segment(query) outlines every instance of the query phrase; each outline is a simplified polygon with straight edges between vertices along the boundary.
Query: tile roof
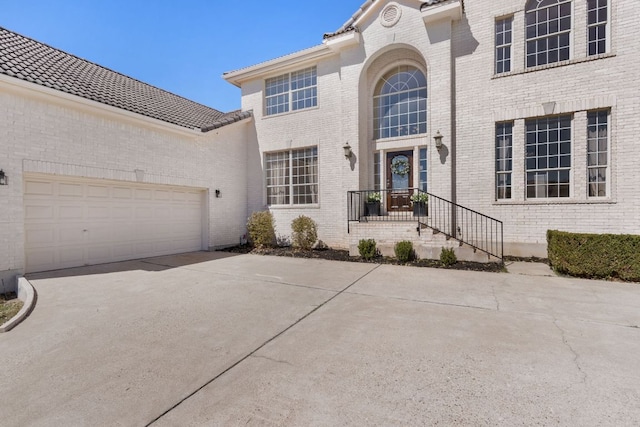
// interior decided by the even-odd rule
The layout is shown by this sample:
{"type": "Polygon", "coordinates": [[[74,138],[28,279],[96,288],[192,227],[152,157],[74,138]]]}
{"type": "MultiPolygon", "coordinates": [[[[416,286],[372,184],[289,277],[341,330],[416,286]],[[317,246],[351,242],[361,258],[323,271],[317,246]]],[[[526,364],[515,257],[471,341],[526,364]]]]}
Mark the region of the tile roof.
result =
{"type": "MultiPolygon", "coordinates": [[[[348,21],[343,24],[338,30],[332,33],[325,33],[322,39],[326,39],[352,31],[359,31],[357,27],[354,26],[354,24],[373,4],[378,0],[366,0],[348,21]]],[[[431,6],[441,3],[452,1],[453,0],[425,0],[419,9],[423,10],[431,6]]],[[[460,0],[463,8],[464,10],[464,0],[460,0]]]]}
{"type": "Polygon", "coordinates": [[[29,82],[111,106],[176,125],[191,129],[197,128],[202,129],[233,123],[241,115],[252,114],[236,112],[224,113],[137,80],[0,27],[0,73],[29,82]]]}

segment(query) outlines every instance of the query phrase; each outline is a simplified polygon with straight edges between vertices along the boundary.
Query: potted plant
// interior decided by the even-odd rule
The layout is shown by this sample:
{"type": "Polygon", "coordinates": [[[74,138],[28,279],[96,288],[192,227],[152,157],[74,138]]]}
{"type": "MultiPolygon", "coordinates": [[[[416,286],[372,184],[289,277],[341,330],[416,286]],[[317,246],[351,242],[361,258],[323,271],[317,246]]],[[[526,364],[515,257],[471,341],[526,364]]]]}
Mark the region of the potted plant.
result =
{"type": "Polygon", "coordinates": [[[366,215],[371,216],[380,216],[380,208],[381,194],[378,192],[373,192],[367,194],[365,205],[366,209],[366,215]]]}
{"type": "Polygon", "coordinates": [[[411,195],[410,199],[412,203],[413,207],[413,212],[414,216],[427,216],[428,212],[428,194],[423,192],[417,191],[411,195]]]}

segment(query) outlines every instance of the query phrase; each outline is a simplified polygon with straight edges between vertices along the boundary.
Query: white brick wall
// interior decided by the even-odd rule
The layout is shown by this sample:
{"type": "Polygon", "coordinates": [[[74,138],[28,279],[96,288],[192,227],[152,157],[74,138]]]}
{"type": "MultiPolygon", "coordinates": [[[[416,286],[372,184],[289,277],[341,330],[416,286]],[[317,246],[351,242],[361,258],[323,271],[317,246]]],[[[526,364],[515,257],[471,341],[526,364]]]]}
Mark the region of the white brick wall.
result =
{"type": "Polygon", "coordinates": [[[69,101],[25,84],[16,87],[9,79],[0,82],[0,167],[9,175],[9,185],[0,187],[0,277],[7,281],[16,273],[23,272],[25,259],[24,248],[23,175],[30,172],[119,180],[136,182],[135,169],[144,171],[144,182],[149,183],[196,187],[208,190],[208,213],[207,218],[209,234],[206,246],[213,247],[236,244],[245,232],[247,185],[247,176],[243,173],[247,164],[247,124],[237,123],[205,134],[180,130],[163,124],[154,124],[148,120],[140,120],[131,115],[115,115],[97,104],[69,101]],[[215,189],[221,189],[222,198],[215,198],[215,189]]]}
{"type": "Polygon", "coordinates": [[[386,28],[379,24],[378,13],[385,2],[375,3],[359,25],[362,39],[360,44],[318,63],[318,108],[267,118],[261,117],[264,78],[310,65],[305,63],[259,76],[243,85],[243,108],[256,111],[255,134],[250,144],[260,151],[249,155],[253,166],[249,187],[250,210],[263,209],[265,204],[261,160],[263,152],[318,144],[320,163],[320,207],[304,209],[273,209],[280,234],[288,234],[290,220],[300,214],[310,215],[318,222],[321,238],[332,245],[345,247],[348,243],[345,223],[346,191],[373,188],[373,150],[429,147],[429,191],[450,200],[454,189],[458,203],[504,221],[507,253],[545,255],[547,229],[603,233],[640,233],[640,200],[636,187],[640,174],[636,166],[640,160],[640,146],[637,142],[640,86],[635,70],[640,66],[640,42],[635,29],[640,18],[640,11],[635,0],[612,1],[611,53],[595,60],[586,58],[586,1],[574,1],[571,64],[524,72],[524,0],[490,0],[479,2],[465,2],[465,17],[452,24],[442,21],[425,25],[414,1],[398,1],[404,10],[397,26],[386,28]],[[572,197],[567,200],[525,200],[524,145],[524,119],[544,115],[542,103],[556,102],[555,113],[574,114],[572,138],[572,197]],[[420,63],[426,68],[429,94],[428,111],[428,134],[419,138],[372,142],[372,94],[376,76],[398,63],[420,63]],[[611,197],[601,201],[588,200],[586,184],[586,111],[598,108],[611,108],[611,197]],[[496,203],[494,185],[495,121],[514,120],[514,141],[513,200],[496,203]],[[514,15],[512,72],[505,76],[494,77],[494,24],[496,17],[514,15]],[[341,147],[348,140],[357,156],[352,165],[343,158],[341,147]],[[434,149],[432,137],[437,129],[444,135],[442,156],[434,149]],[[259,195],[260,204],[252,197],[259,195]]]}

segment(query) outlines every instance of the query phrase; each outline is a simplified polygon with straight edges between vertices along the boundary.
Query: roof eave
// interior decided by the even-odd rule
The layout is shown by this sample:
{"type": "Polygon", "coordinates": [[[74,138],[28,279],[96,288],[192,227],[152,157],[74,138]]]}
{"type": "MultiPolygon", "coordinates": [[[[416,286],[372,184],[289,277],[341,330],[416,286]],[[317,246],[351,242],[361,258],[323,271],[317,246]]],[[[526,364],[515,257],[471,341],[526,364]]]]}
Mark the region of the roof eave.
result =
{"type": "Polygon", "coordinates": [[[319,60],[335,54],[331,48],[323,44],[297,52],[277,58],[255,65],[237,70],[224,73],[222,77],[231,84],[240,87],[243,82],[279,71],[289,67],[319,60]]]}

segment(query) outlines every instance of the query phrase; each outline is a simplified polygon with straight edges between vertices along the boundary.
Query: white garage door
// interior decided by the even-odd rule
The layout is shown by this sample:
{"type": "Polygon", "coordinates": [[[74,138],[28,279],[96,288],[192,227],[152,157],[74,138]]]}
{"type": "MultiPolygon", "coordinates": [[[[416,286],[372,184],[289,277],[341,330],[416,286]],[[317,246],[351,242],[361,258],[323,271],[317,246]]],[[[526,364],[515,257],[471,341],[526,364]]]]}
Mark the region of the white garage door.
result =
{"type": "Polygon", "coordinates": [[[34,272],[200,250],[203,246],[202,218],[204,194],[202,190],[178,187],[138,184],[124,182],[41,176],[25,177],[24,185],[26,265],[27,272],[34,272]]]}

